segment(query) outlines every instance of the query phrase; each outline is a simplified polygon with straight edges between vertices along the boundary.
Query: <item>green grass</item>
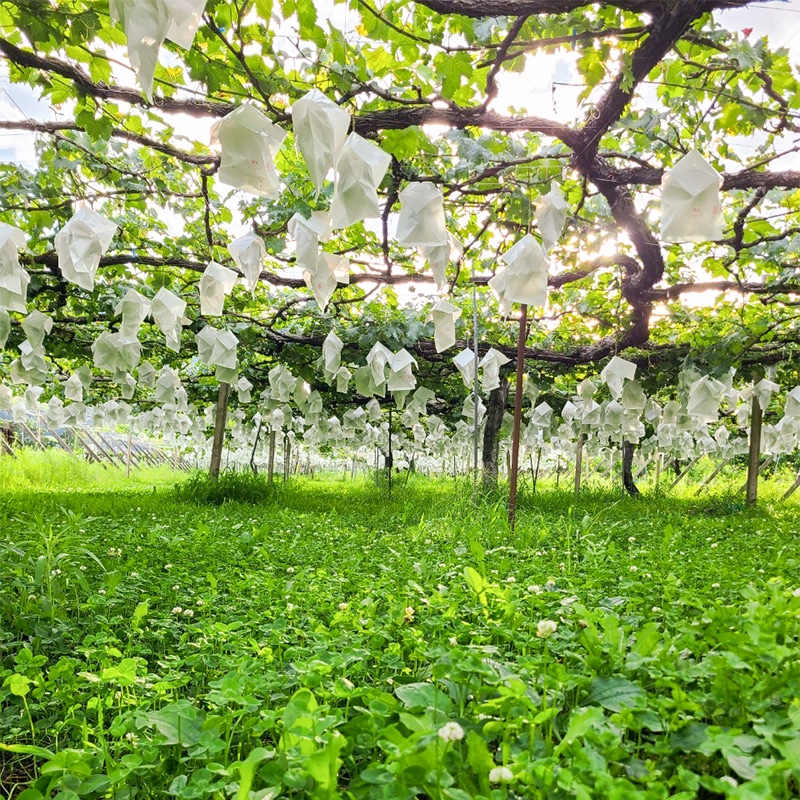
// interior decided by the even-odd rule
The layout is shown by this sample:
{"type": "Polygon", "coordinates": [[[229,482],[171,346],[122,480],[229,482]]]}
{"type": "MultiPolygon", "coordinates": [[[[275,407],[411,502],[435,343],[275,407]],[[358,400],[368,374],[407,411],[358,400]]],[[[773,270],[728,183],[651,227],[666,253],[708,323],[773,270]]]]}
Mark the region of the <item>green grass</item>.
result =
{"type": "Polygon", "coordinates": [[[472,505],[470,482],[414,477],[389,498],[382,487],[330,477],[279,484],[260,504],[206,501],[164,481],[131,488],[122,478],[44,491],[31,485],[4,494],[0,504],[0,715],[0,786],[8,797],[117,798],[438,798],[791,798],[800,794],[800,595],[797,503],[778,504],[776,488],[757,509],[744,509],[737,495],[624,498],[614,491],[589,490],[579,497],[547,487],[535,497],[521,495],[516,532],[509,532],[503,498],[472,505]]]}
{"type": "Polygon", "coordinates": [[[165,486],[174,483],[177,474],[170,468],[165,466],[132,469],[130,478],[126,476],[125,469],[117,466],[92,463],[81,458],[76,458],[61,450],[52,449],[43,452],[25,448],[15,450],[15,458],[0,454],[0,483],[3,493],[52,492],[97,490],[102,491],[139,489],[165,486]]]}

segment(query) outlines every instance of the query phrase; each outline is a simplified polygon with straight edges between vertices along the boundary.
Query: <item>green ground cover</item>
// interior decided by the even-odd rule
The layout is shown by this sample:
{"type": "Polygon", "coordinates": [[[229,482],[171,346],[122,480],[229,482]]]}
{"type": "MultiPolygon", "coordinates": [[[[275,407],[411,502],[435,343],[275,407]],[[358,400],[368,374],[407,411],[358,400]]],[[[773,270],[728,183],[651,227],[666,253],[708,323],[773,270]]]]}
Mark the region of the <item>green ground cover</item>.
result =
{"type": "Polygon", "coordinates": [[[588,491],[579,498],[551,489],[521,499],[517,531],[508,532],[503,502],[471,505],[469,484],[415,477],[390,499],[371,483],[297,479],[258,503],[197,504],[173,491],[168,474],[140,474],[133,485],[116,476],[69,476],[43,492],[32,468],[0,497],[0,783],[5,797],[114,798],[449,798],[790,798],[800,796],[800,547],[797,536],[797,503],[768,501],[749,511],[733,496],[621,499],[617,493],[588,491]]]}

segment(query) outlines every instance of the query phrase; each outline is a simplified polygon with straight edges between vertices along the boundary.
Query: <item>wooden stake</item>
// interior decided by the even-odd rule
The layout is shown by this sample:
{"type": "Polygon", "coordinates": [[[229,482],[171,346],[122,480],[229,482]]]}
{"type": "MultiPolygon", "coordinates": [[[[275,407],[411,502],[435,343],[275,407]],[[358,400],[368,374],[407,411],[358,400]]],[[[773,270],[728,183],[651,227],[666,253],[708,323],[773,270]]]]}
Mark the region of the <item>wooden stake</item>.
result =
{"type": "Polygon", "coordinates": [[[212,480],[218,479],[221,467],[227,417],[227,411],[228,399],[230,391],[230,385],[224,382],[219,384],[211,457],[209,473],[212,480]]]}
{"type": "Polygon", "coordinates": [[[132,432],[133,431],[129,430],[127,442],[126,461],[126,477],[130,478],[131,470],[132,444],[132,432]]]}
{"type": "Polygon", "coordinates": [[[686,467],[677,477],[671,485],[669,489],[674,489],[678,484],[689,472],[694,465],[702,458],[702,454],[693,459],[686,467]]]}
{"type": "Polygon", "coordinates": [[[704,489],[713,482],[713,481],[719,474],[725,466],[729,463],[730,459],[723,459],[720,463],[701,484],[696,491],[696,495],[701,494],[704,489]]]}
{"type": "Polygon", "coordinates": [[[388,420],[388,446],[387,467],[388,492],[388,496],[391,500],[392,492],[393,455],[392,448],[392,404],[389,405],[388,420]]]}
{"type": "Polygon", "coordinates": [[[787,500],[800,486],[800,472],[798,472],[792,485],[786,492],[782,497],[782,500],[787,500]]]}
{"type": "Polygon", "coordinates": [[[517,490],[517,483],[519,460],[520,433],[522,412],[522,399],[525,345],[527,337],[527,305],[523,304],[521,308],[519,333],[518,334],[514,416],[512,438],[509,505],[508,510],[508,523],[513,532],[515,525],[517,490]]]}
{"type": "Polygon", "coordinates": [[[761,436],[763,413],[757,398],[754,392],[752,399],[748,467],[746,487],[746,505],[755,505],[757,500],[758,477],[760,456],[761,436]]]}
{"type": "Polygon", "coordinates": [[[584,436],[583,432],[581,431],[578,436],[576,443],[575,470],[574,481],[574,493],[578,496],[581,486],[581,480],[582,460],[584,436]]]}
{"type": "Polygon", "coordinates": [[[250,467],[253,473],[257,475],[258,470],[255,464],[255,456],[261,432],[263,425],[263,419],[259,419],[259,423],[254,440],[252,449],[251,454],[250,463],[250,467]]]}
{"type": "Polygon", "coordinates": [[[268,463],[268,481],[271,483],[274,477],[274,467],[276,443],[276,431],[271,428],[270,433],[268,463]]]}

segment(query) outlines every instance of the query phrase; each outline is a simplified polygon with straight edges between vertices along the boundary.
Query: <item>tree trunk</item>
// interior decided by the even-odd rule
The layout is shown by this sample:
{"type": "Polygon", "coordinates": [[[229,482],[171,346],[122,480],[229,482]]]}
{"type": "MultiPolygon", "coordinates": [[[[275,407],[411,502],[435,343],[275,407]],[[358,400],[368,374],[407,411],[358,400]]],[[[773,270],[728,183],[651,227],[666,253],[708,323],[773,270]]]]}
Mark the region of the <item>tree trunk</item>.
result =
{"type": "Polygon", "coordinates": [[[226,383],[220,383],[218,393],[210,466],[209,475],[215,481],[219,476],[221,465],[224,444],[225,428],[227,420],[227,407],[230,390],[230,385],[226,383]]]}
{"type": "Polygon", "coordinates": [[[623,486],[628,494],[635,497],[639,496],[640,492],[636,486],[634,481],[632,468],[635,449],[635,445],[631,442],[623,441],[622,452],[622,468],[623,486]]]}
{"type": "Polygon", "coordinates": [[[510,383],[506,380],[501,380],[501,384],[490,392],[485,420],[482,456],[482,485],[484,490],[491,490],[497,488],[499,464],[498,466],[500,440],[499,436],[509,392],[510,383]]]}
{"type": "Polygon", "coordinates": [[[757,500],[757,493],[759,469],[762,421],[763,412],[754,393],[752,400],[747,480],[746,485],[746,505],[755,505],[757,500]]]}

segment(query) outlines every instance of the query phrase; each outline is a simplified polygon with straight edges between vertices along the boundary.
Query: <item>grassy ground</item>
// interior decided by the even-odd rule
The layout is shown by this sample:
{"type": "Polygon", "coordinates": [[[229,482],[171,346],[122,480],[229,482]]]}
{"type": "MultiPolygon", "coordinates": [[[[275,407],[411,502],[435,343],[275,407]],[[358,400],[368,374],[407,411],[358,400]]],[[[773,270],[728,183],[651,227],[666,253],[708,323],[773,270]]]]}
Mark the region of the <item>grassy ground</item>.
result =
{"type": "MultiPolygon", "coordinates": [[[[271,798],[278,797],[449,798],[786,798],[800,795],[800,558],[796,502],[778,503],[778,483],[756,510],[745,510],[737,494],[627,499],[612,491],[587,491],[578,498],[554,488],[521,497],[516,532],[509,532],[503,499],[472,504],[469,482],[414,477],[388,500],[385,488],[333,478],[296,481],[264,494],[265,503],[194,504],[192,497],[208,496],[189,483],[178,496],[170,473],[138,474],[133,484],[117,473],[81,475],[78,469],[52,468],[58,482],[43,490],[35,465],[12,485],[3,481],[9,459],[0,460],[0,743],[0,784],[7,797],[100,797],[271,798]]],[[[741,483],[741,475],[728,475],[727,487],[741,483]]]]}

